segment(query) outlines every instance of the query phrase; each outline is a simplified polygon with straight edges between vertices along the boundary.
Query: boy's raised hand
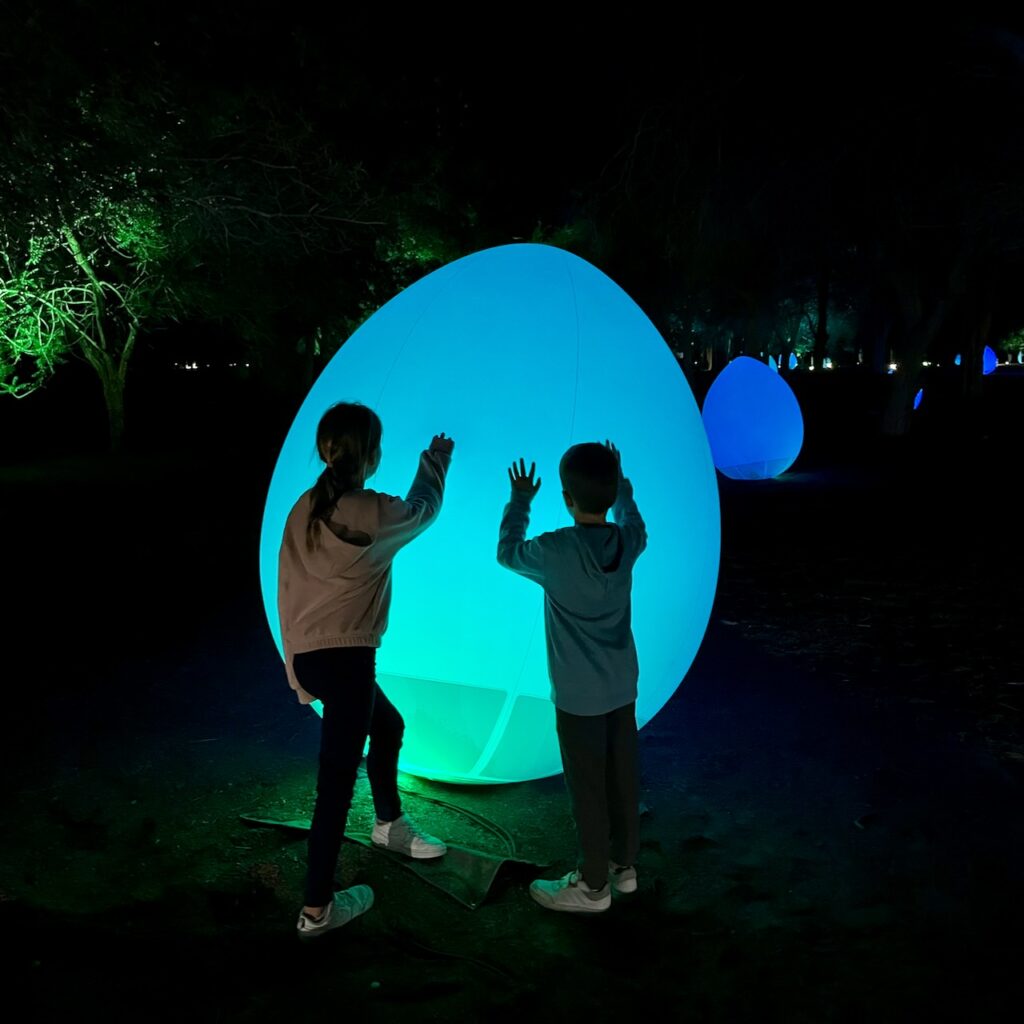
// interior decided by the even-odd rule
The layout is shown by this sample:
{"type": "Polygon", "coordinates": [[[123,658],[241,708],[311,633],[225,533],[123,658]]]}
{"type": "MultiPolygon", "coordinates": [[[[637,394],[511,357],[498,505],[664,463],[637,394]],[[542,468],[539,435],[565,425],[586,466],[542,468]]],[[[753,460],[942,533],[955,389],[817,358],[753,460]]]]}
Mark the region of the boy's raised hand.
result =
{"type": "Polygon", "coordinates": [[[605,446],[611,451],[615,458],[618,469],[618,474],[620,479],[623,479],[623,474],[621,462],[621,454],[615,445],[611,441],[606,439],[605,446]]]}
{"type": "Polygon", "coordinates": [[[447,436],[442,432],[433,437],[430,443],[429,450],[433,452],[438,452],[446,454],[451,454],[454,447],[454,440],[447,436]]]}
{"type": "Polygon", "coordinates": [[[520,458],[518,467],[514,461],[508,471],[509,479],[514,492],[523,494],[532,499],[541,486],[541,478],[537,478],[534,483],[535,463],[531,463],[529,473],[526,472],[524,460],[520,458]]]}

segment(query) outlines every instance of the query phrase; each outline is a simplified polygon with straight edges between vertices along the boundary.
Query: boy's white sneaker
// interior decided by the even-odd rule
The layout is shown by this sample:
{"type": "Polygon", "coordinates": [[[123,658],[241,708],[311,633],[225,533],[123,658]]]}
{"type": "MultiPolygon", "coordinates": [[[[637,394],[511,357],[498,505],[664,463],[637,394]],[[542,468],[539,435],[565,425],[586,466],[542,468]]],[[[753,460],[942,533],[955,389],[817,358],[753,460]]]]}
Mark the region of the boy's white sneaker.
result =
{"type": "Polygon", "coordinates": [[[417,859],[432,859],[440,857],[447,853],[447,847],[444,842],[422,831],[404,814],[394,821],[385,823],[376,822],[372,831],[371,840],[374,845],[417,859]]]}
{"type": "Polygon", "coordinates": [[[593,890],[585,883],[579,870],[575,870],[558,880],[537,879],[530,885],[530,894],[536,901],[547,909],[571,912],[593,913],[605,911],[611,906],[611,888],[607,882],[601,890],[593,890]]]}
{"type": "Polygon", "coordinates": [[[373,890],[365,885],[357,885],[341,892],[335,893],[331,903],[326,906],[318,919],[310,916],[304,911],[300,912],[297,924],[297,933],[300,940],[307,940],[318,937],[346,924],[372,907],[374,899],[373,890]]]}
{"type": "Polygon", "coordinates": [[[609,869],[608,873],[609,881],[614,891],[620,893],[635,893],[638,887],[636,868],[631,866],[624,867],[609,861],[609,869]]]}

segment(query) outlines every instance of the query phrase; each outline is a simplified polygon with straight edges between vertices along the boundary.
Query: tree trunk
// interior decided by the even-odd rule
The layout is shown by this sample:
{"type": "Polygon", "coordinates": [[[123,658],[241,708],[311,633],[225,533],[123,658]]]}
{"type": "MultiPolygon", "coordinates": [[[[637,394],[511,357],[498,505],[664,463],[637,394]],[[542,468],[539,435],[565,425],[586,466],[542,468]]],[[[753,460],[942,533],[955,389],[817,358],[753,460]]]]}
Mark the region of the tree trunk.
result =
{"type": "Polygon", "coordinates": [[[829,270],[826,264],[819,274],[817,282],[817,319],[814,337],[814,365],[817,370],[823,369],[829,337],[828,328],[828,306],[830,286],[830,279],[829,270]]]}
{"type": "Polygon", "coordinates": [[[942,304],[938,304],[924,323],[919,323],[914,330],[908,333],[899,349],[894,354],[898,367],[893,376],[893,385],[882,421],[882,433],[891,436],[903,436],[910,427],[912,408],[912,396],[916,393],[922,370],[922,363],[941,322],[944,308],[942,304]]]}
{"type": "Polygon", "coordinates": [[[297,344],[298,362],[298,383],[302,393],[306,394],[311,388],[315,378],[314,368],[315,364],[315,339],[312,333],[309,337],[301,338],[297,344]]]}
{"type": "Polygon", "coordinates": [[[98,375],[101,385],[107,411],[110,448],[111,452],[119,452],[123,445],[125,426],[124,401],[125,377],[126,362],[122,360],[119,367],[106,352],[92,352],[87,355],[87,359],[98,375]]]}
{"type": "Polygon", "coordinates": [[[123,445],[125,424],[124,411],[124,382],[116,375],[112,380],[104,381],[104,395],[107,407],[110,442],[111,450],[116,452],[121,450],[123,445]]]}
{"type": "Polygon", "coordinates": [[[929,297],[918,274],[910,273],[897,280],[901,328],[894,332],[899,344],[893,344],[893,357],[897,365],[892,388],[882,422],[882,433],[891,436],[905,435],[911,423],[912,402],[922,371],[922,362],[947,314],[947,300],[929,297]]]}
{"type": "Polygon", "coordinates": [[[895,437],[905,435],[909,429],[911,408],[911,396],[920,372],[912,373],[909,368],[902,368],[893,375],[892,387],[882,421],[882,433],[895,437]]]}
{"type": "Polygon", "coordinates": [[[884,374],[888,372],[888,365],[891,361],[891,343],[893,331],[893,323],[891,319],[887,318],[877,334],[871,335],[866,362],[873,373],[884,374]]]}
{"type": "Polygon", "coordinates": [[[94,304],[93,322],[95,334],[89,341],[81,340],[80,346],[87,360],[99,376],[108,415],[108,426],[111,451],[117,452],[122,448],[124,433],[124,380],[127,364],[134,342],[137,324],[133,324],[120,358],[117,364],[107,350],[107,342],[104,326],[104,311],[106,306],[103,287],[68,220],[62,215],[62,231],[68,248],[76,263],[88,279],[94,304]]]}
{"type": "Polygon", "coordinates": [[[963,354],[961,368],[964,400],[968,405],[979,402],[982,396],[984,376],[983,371],[983,350],[990,340],[992,313],[990,304],[986,304],[985,310],[979,317],[972,331],[967,349],[963,354]]]}

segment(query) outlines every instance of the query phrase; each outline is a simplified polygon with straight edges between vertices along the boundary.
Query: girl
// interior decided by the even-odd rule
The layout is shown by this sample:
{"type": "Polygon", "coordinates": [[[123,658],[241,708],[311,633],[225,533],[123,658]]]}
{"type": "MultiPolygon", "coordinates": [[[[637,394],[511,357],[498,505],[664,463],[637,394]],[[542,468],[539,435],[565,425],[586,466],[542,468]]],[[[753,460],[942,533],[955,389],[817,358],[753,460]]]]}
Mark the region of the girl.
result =
{"type": "Polygon", "coordinates": [[[375,412],[358,403],[338,403],[327,410],[318,424],[316,445],[325,467],[313,488],[300,496],[287,519],[279,557],[278,605],[288,679],[303,704],[319,698],[323,709],[316,802],[309,837],[305,904],[297,923],[299,938],[313,938],[342,925],[372,907],[373,891],[364,884],[333,894],[333,879],[362,752],[369,736],[367,769],[376,815],[372,843],[420,859],[435,858],[448,852],[443,842],[420,831],[402,812],[397,787],[397,765],[404,727],[403,719],[375,682],[375,654],[387,625],[391,591],[391,561],[399,550],[427,527],[439,511],[454,441],[440,433],[421,456],[418,471],[405,500],[363,487],[380,463],[382,426],[375,412]]]}

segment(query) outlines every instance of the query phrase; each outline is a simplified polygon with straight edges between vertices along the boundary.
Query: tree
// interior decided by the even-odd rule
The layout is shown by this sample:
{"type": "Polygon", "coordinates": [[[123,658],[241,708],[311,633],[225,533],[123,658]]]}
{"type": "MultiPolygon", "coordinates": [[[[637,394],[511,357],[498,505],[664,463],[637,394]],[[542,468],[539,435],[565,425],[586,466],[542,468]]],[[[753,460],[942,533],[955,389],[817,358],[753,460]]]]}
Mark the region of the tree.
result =
{"type": "Polygon", "coordinates": [[[20,107],[7,97],[3,110],[11,141],[0,150],[0,201],[6,213],[0,245],[0,391],[19,396],[41,385],[67,358],[82,358],[96,371],[106,401],[112,446],[120,446],[124,431],[124,396],[128,368],[141,334],[176,316],[228,321],[269,367],[269,379],[287,379],[289,364],[309,364],[317,335],[340,320],[345,301],[336,288],[356,234],[371,249],[377,223],[364,214],[373,203],[359,166],[339,159],[318,137],[315,126],[263,89],[207,91],[169,75],[158,76],[159,87],[145,88],[144,79],[113,76],[106,83],[65,90],[40,102],[27,84],[18,95],[26,100],[20,107]],[[306,347],[306,358],[295,360],[295,351],[306,347]]]}
{"type": "Polygon", "coordinates": [[[103,121],[87,92],[75,97],[72,111],[60,111],[63,116],[20,121],[0,161],[0,196],[6,215],[0,242],[0,392],[21,397],[40,385],[71,355],[85,360],[98,375],[107,408],[111,443],[118,448],[124,432],[124,390],[129,363],[143,325],[173,315],[178,305],[169,270],[178,258],[166,207],[142,161],[126,159],[116,138],[103,131],[103,121]]]}
{"type": "Polygon", "coordinates": [[[127,369],[142,323],[155,318],[171,299],[158,269],[143,251],[150,239],[131,230],[120,236],[105,229],[117,228],[118,215],[91,211],[62,223],[60,236],[34,236],[29,240],[27,257],[18,262],[10,246],[2,253],[7,272],[0,280],[0,346],[8,351],[0,359],[0,390],[20,397],[41,384],[70,351],[80,355],[98,374],[107,408],[112,447],[119,448],[124,432],[124,392],[127,369]],[[26,381],[17,375],[25,361],[32,363],[32,380],[26,381]],[[99,276],[117,260],[125,264],[121,274],[99,276]],[[129,246],[140,243],[134,253],[129,246]]]}

